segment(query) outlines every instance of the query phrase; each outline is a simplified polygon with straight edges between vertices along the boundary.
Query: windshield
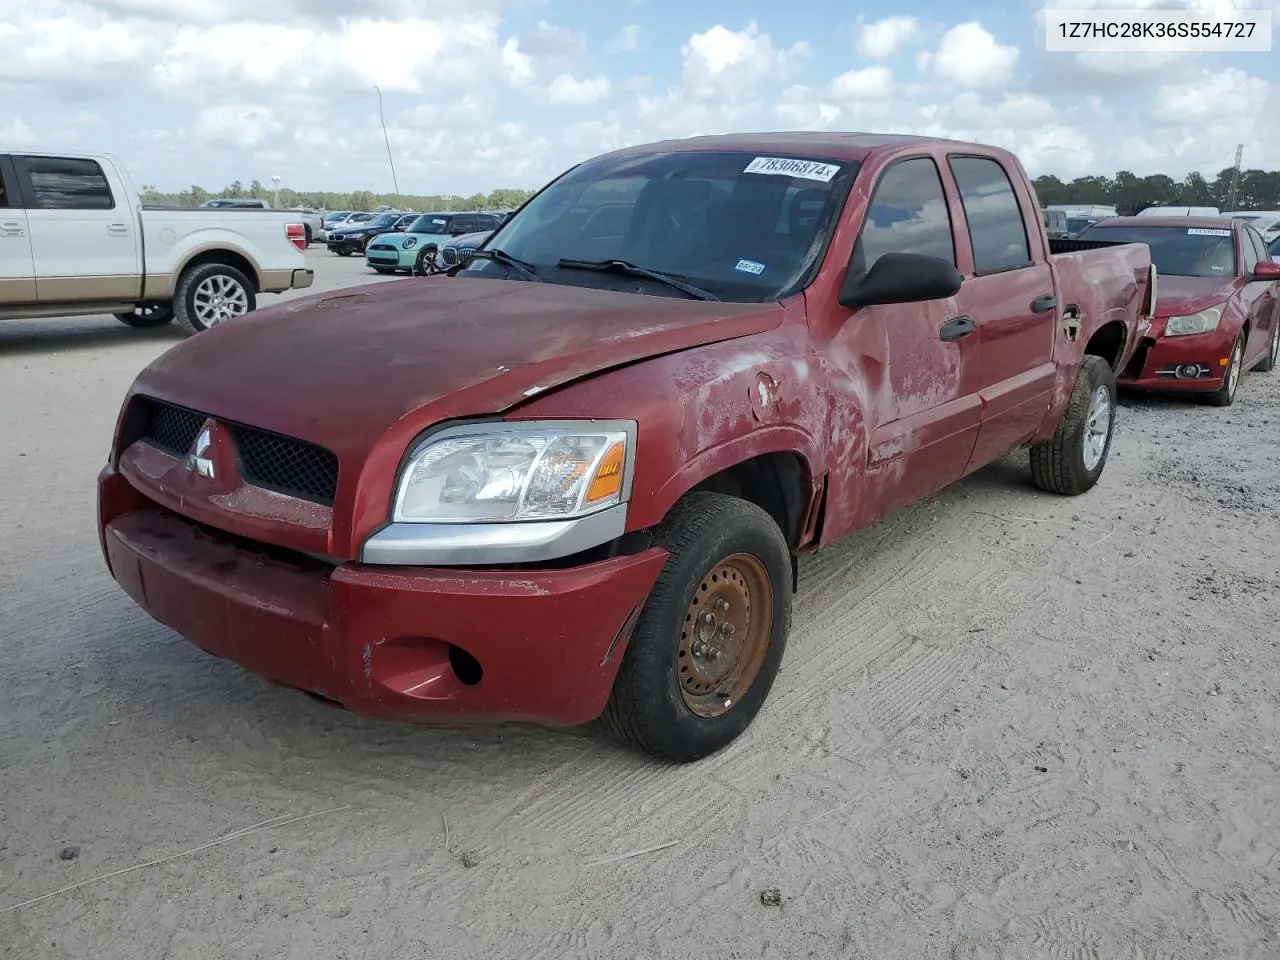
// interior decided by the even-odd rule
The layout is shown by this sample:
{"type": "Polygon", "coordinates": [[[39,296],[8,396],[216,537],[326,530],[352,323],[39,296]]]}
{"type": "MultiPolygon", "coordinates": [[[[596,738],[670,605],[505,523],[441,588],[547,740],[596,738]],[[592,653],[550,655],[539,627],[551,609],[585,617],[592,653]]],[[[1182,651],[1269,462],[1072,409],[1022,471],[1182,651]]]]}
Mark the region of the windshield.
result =
{"type": "MultiPolygon", "coordinates": [[[[747,152],[682,152],[605,157],[582,164],[550,185],[500,228],[488,243],[530,266],[543,281],[607,287],[655,295],[682,296],[676,289],[637,276],[559,267],[559,260],[597,261],[616,260],[675,276],[724,300],[755,303],[776,299],[803,287],[816,267],[857,169],[857,163],[755,155],[747,152]]],[[[467,275],[509,277],[510,269],[490,259],[474,259],[464,268],[467,275]]]]}
{"type": "Polygon", "coordinates": [[[366,226],[372,228],[383,228],[392,226],[397,223],[401,215],[393,214],[383,214],[367,223],[366,226]]]}
{"type": "Polygon", "coordinates": [[[1083,232],[1079,239],[1099,240],[1122,243],[1132,242],[1145,243],[1150,247],[1151,259],[1160,275],[1191,277],[1213,277],[1234,276],[1236,272],[1236,258],[1233,232],[1230,228],[1144,227],[1133,226],[1121,227],[1096,226],[1083,232]]]}
{"type": "Polygon", "coordinates": [[[1280,257],[1280,235],[1278,235],[1271,240],[1268,246],[1268,252],[1273,257],[1280,257]]]}
{"type": "Polygon", "coordinates": [[[449,218],[439,215],[421,215],[411,223],[407,229],[409,233],[433,235],[447,233],[449,224],[449,218]]]}

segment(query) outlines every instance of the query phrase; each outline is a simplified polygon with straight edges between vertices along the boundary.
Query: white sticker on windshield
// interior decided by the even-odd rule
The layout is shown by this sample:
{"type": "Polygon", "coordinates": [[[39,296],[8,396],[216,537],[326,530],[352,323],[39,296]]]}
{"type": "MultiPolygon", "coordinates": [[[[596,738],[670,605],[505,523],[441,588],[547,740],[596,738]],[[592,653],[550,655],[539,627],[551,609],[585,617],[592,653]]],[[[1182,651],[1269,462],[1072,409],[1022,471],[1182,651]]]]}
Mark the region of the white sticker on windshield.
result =
{"type": "Polygon", "coordinates": [[[747,259],[739,259],[734,267],[735,271],[747,273],[758,276],[762,274],[766,268],[766,264],[747,259]]]}
{"type": "Polygon", "coordinates": [[[836,165],[805,160],[768,157],[755,157],[742,172],[747,173],[774,175],[783,175],[829,183],[840,168],[836,165]]]}
{"type": "Polygon", "coordinates": [[[1232,230],[1226,229],[1188,228],[1186,234],[1196,236],[1207,236],[1228,237],[1232,237],[1232,230]]]}

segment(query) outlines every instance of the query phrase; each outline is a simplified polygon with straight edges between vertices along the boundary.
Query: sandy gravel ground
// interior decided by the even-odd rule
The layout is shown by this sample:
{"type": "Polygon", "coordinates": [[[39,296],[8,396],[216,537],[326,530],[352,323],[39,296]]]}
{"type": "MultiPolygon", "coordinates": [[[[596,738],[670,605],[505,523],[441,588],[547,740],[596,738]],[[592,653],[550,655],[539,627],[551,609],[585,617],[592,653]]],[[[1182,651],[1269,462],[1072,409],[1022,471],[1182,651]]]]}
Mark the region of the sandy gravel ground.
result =
{"type": "MultiPolygon", "coordinates": [[[[268,684],[200,652],[144,616],[108,578],[95,541],[94,484],[121,396],[134,373],[176,339],[97,319],[0,324],[0,480],[4,557],[0,570],[0,957],[112,960],[259,958],[820,958],[1002,960],[1273,960],[1280,955],[1280,732],[1278,596],[1280,374],[1246,376],[1237,405],[1224,411],[1171,401],[1128,401],[1103,483],[1081,500],[1056,499],[1030,490],[1024,457],[1015,457],[805,563],[791,647],[772,698],[747,737],[723,754],[692,768],[656,767],[587,730],[436,731],[361,720],[268,684]],[[11,909],[15,904],[110,872],[181,853],[268,820],[321,813],[11,909]],[[673,841],[678,845],[614,862],[598,862],[673,841]]],[[[361,265],[315,253],[325,286],[359,282],[361,265]]]]}

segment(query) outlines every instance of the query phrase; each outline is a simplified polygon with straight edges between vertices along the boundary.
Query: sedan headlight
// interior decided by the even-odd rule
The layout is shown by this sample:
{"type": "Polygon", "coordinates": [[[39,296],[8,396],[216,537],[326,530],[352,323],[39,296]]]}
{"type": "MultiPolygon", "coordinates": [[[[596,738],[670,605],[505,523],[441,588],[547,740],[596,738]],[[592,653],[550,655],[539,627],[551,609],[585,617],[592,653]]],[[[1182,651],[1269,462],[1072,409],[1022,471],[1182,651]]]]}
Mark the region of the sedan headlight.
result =
{"type": "Polygon", "coordinates": [[[1165,336],[1176,336],[1207,333],[1217,329],[1220,320],[1225,308],[1226,304],[1222,303],[1190,315],[1169,317],[1165,326],[1165,336]]]}
{"type": "Polygon", "coordinates": [[[594,513],[627,500],[635,432],[635,421],[598,421],[577,423],[488,424],[454,428],[429,439],[413,453],[399,483],[392,517],[397,522],[452,523],[569,519],[594,513]]]}
{"type": "Polygon", "coordinates": [[[417,242],[417,237],[406,237],[401,247],[406,250],[413,248],[417,242]]]}

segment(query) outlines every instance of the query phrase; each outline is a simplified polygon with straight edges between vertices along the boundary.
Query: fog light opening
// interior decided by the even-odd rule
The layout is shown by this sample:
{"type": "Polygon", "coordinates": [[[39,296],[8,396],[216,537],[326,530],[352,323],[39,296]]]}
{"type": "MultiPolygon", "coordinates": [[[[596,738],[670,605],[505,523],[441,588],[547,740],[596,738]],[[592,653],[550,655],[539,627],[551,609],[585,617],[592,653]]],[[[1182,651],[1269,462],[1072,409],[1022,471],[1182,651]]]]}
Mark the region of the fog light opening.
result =
{"type": "Polygon", "coordinates": [[[466,686],[474,686],[482,680],[483,670],[477,659],[465,650],[453,644],[448,644],[448,654],[450,666],[458,680],[466,686]]]}
{"type": "Polygon", "coordinates": [[[1196,379],[1199,375],[1200,369],[1198,364],[1185,364],[1177,367],[1175,373],[1176,377],[1180,379],[1196,379]]]}

